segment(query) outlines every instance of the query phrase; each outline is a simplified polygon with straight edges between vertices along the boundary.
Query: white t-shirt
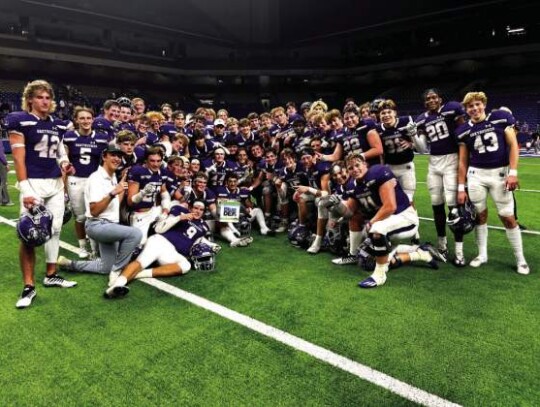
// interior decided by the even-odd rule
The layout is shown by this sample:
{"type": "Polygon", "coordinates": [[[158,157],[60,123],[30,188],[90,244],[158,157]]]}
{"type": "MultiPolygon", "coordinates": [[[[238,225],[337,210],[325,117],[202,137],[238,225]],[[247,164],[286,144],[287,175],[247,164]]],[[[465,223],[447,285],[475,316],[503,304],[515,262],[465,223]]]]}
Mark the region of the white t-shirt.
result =
{"type": "MultiPolygon", "coordinates": [[[[114,188],[117,184],[116,174],[110,176],[101,165],[88,179],[84,193],[85,199],[85,203],[86,217],[90,219],[95,219],[95,217],[91,215],[90,208],[90,203],[100,201],[108,195],[114,188]]],[[[119,214],[120,202],[117,194],[111,201],[105,210],[98,215],[97,219],[105,219],[114,223],[119,223],[119,214]]]]}

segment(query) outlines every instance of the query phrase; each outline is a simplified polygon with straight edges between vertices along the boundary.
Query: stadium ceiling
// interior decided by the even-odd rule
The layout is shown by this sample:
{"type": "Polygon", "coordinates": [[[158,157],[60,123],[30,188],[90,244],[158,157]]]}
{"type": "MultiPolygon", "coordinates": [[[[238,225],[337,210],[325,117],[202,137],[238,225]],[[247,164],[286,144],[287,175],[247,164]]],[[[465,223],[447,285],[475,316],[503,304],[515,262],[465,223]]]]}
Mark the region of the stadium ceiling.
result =
{"type": "Polygon", "coordinates": [[[137,0],[3,0],[0,4],[0,58],[26,58],[51,61],[50,66],[59,66],[63,63],[122,69],[127,71],[154,72],[175,77],[204,75],[225,76],[260,75],[349,75],[368,71],[407,68],[428,64],[443,65],[458,58],[492,57],[497,54],[534,54],[536,62],[540,44],[540,26],[536,19],[540,12],[540,2],[528,0],[485,0],[477,2],[454,0],[411,2],[396,1],[392,2],[349,0],[319,1],[293,0],[156,0],[152,2],[137,0]]]}

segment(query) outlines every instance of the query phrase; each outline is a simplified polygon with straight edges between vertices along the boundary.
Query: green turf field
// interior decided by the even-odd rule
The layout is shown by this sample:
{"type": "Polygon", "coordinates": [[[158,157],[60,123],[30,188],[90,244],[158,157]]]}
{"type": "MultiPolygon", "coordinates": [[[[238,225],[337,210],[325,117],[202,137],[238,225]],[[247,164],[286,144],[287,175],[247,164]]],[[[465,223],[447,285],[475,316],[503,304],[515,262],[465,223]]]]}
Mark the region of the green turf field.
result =
{"type": "MultiPolygon", "coordinates": [[[[311,256],[289,246],[284,236],[273,238],[256,237],[252,247],[232,249],[225,246],[218,256],[218,271],[211,273],[190,272],[187,276],[169,279],[165,282],[198,295],[322,347],[454,403],[470,406],[535,406],[540,404],[540,310],[539,293],[540,235],[524,234],[525,254],[532,271],[528,277],[513,272],[514,258],[503,231],[489,230],[489,263],[478,269],[457,269],[445,264],[437,271],[418,266],[391,271],[385,286],[372,290],[360,290],[355,284],[368,275],[355,266],[333,266],[328,253],[311,256]]],[[[4,345],[0,357],[0,405],[5,406],[169,406],[407,406],[416,404],[385,389],[139,281],[132,284],[130,293],[124,300],[108,301],[101,296],[106,283],[105,276],[69,275],[80,283],[75,289],[44,288],[38,283],[38,296],[30,309],[18,310],[13,307],[22,287],[18,263],[18,243],[13,227],[0,225],[0,268],[3,272],[1,296],[0,339],[4,345]]],[[[540,193],[518,191],[519,220],[531,230],[540,232],[540,219],[536,207],[540,193]]],[[[522,189],[540,190],[540,159],[521,159],[519,171],[522,189]]],[[[415,202],[421,217],[432,217],[425,184],[420,183],[415,202]]],[[[423,221],[421,227],[422,240],[436,241],[433,222],[423,221]]],[[[418,181],[425,181],[427,157],[416,157],[418,181]]],[[[476,254],[473,234],[466,236],[465,253],[469,260],[476,254]]],[[[75,244],[71,222],[63,229],[62,240],[75,244]]],[[[17,208],[0,207],[0,215],[10,219],[17,218],[17,208]]],[[[43,277],[44,269],[41,252],[37,278],[43,277]]],[[[500,225],[492,207],[490,225],[500,225]]]]}

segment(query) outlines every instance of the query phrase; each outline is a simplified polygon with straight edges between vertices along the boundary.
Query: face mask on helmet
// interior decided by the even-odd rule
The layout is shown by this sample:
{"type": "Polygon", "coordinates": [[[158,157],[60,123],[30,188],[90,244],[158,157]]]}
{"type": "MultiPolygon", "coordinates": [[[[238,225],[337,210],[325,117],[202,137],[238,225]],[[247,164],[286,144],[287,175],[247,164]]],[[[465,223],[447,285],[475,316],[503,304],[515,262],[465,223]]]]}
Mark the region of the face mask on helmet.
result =
{"type": "Polygon", "coordinates": [[[336,224],[335,228],[328,229],[325,236],[323,241],[326,248],[332,253],[341,256],[347,254],[348,250],[348,245],[347,238],[348,234],[345,227],[341,224],[336,224]]]}
{"type": "Polygon", "coordinates": [[[241,215],[239,221],[235,223],[234,222],[234,227],[239,231],[240,235],[240,237],[247,237],[251,236],[251,222],[249,218],[245,215],[241,215]]]}
{"type": "Polygon", "coordinates": [[[49,210],[43,205],[38,205],[33,207],[26,213],[22,215],[17,223],[17,233],[20,240],[26,245],[32,247],[40,246],[50,239],[52,234],[52,226],[53,216],[49,210]]]}
{"type": "Polygon", "coordinates": [[[459,232],[466,234],[474,230],[476,222],[476,213],[475,209],[473,205],[470,201],[466,201],[464,205],[459,205],[451,210],[447,218],[447,223],[449,227],[454,233],[459,232]]]}
{"type": "Polygon", "coordinates": [[[368,238],[363,241],[358,250],[357,255],[358,263],[361,268],[365,271],[372,272],[375,268],[376,263],[375,261],[375,257],[370,254],[369,252],[372,245],[371,239],[368,238]]]}
{"type": "Polygon", "coordinates": [[[306,249],[311,245],[312,237],[311,232],[304,226],[297,225],[297,226],[290,230],[288,236],[289,241],[293,246],[301,248],[306,249]]]}
{"type": "Polygon", "coordinates": [[[191,259],[193,266],[196,270],[205,271],[211,271],[215,270],[216,263],[215,258],[215,253],[209,245],[205,243],[197,243],[192,246],[190,254],[191,259]]]}

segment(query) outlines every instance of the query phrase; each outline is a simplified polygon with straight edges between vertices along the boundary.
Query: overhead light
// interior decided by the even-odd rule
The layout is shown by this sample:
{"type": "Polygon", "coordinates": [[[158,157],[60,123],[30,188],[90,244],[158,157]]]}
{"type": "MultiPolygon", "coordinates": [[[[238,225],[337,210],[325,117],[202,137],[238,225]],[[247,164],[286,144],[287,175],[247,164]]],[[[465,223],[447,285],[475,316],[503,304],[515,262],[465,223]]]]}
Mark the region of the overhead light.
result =
{"type": "Polygon", "coordinates": [[[526,29],[523,27],[517,27],[513,28],[509,26],[506,27],[507,34],[508,36],[512,36],[525,35],[526,33],[526,29]]]}

